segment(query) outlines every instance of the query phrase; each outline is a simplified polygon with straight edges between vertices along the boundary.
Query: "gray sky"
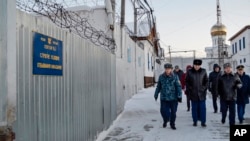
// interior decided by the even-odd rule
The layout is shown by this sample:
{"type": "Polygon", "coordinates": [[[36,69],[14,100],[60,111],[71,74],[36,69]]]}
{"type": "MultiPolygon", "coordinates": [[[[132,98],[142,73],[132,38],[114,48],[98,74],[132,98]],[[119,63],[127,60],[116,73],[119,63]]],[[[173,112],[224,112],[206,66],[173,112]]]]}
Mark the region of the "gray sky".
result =
{"type": "MultiPolygon", "coordinates": [[[[197,50],[197,56],[205,56],[205,47],[212,45],[210,31],[211,27],[216,23],[216,0],[147,0],[153,7],[157,22],[157,27],[160,34],[160,38],[162,41],[161,46],[167,50],[166,46],[170,45],[172,50],[172,51],[187,50],[197,50]]],[[[242,28],[247,25],[250,25],[250,0],[220,0],[221,5],[222,17],[222,23],[226,26],[228,30],[227,35],[227,40],[231,37],[242,28]]],[[[126,22],[133,22],[133,14],[131,10],[126,12],[127,17],[126,22]]],[[[187,55],[192,55],[192,52],[184,54],[177,54],[182,56],[187,55]]],[[[230,43],[227,41],[228,45],[230,43]]],[[[126,5],[129,6],[129,4],[126,5]]]]}

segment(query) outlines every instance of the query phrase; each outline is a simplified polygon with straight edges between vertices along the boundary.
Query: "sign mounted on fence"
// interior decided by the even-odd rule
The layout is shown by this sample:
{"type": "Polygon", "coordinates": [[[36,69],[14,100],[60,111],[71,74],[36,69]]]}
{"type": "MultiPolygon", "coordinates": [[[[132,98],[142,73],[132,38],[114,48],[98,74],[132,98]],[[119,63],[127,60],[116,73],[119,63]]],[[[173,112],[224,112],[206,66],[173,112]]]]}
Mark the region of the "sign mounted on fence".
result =
{"type": "Polygon", "coordinates": [[[33,74],[36,75],[53,75],[62,76],[63,74],[63,45],[62,41],[56,39],[36,32],[33,32],[33,74]]]}

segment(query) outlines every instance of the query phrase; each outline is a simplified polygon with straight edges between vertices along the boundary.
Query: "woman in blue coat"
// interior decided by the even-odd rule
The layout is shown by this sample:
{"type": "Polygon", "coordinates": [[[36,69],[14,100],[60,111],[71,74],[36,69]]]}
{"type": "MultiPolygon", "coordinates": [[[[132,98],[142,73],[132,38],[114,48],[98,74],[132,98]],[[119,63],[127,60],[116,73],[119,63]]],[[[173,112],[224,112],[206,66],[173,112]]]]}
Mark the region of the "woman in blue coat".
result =
{"type": "Polygon", "coordinates": [[[243,65],[239,65],[238,67],[237,65],[237,73],[239,76],[241,80],[243,85],[242,86],[240,89],[237,89],[237,102],[236,100],[237,107],[237,111],[238,117],[240,124],[242,124],[244,119],[245,107],[246,104],[249,104],[250,87],[250,79],[249,75],[245,74],[244,70],[244,66],[243,65]]]}

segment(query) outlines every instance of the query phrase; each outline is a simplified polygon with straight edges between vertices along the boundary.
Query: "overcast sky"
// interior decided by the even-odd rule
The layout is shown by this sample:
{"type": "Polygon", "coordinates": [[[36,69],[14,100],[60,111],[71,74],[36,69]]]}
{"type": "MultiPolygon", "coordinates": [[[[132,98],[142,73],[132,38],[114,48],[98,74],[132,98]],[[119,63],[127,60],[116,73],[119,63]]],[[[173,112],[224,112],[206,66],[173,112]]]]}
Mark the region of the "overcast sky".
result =
{"type": "MultiPolygon", "coordinates": [[[[188,50],[192,49],[197,50],[197,56],[205,55],[204,51],[205,47],[212,45],[210,31],[211,27],[216,23],[216,0],[147,0],[153,6],[155,16],[156,16],[158,32],[160,33],[161,45],[166,51],[169,44],[171,47],[172,51],[188,50]]],[[[231,37],[242,28],[247,25],[250,25],[250,0],[220,0],[222,15],[222,23],[227,26],[228,31],[227,36],[227,40],[231,37]]],[[[133,22],[133,15],[132,11],[126,11],[127,18],[125,22],[133,22]]],[[[192,55],[192,52],[184,54],[178,54],[181,55],[192,55]]],[[[125,5],[129,7],[129,4],[125,5]]],[[[227,41],[228,45],[230,43],[227,41]]]]}

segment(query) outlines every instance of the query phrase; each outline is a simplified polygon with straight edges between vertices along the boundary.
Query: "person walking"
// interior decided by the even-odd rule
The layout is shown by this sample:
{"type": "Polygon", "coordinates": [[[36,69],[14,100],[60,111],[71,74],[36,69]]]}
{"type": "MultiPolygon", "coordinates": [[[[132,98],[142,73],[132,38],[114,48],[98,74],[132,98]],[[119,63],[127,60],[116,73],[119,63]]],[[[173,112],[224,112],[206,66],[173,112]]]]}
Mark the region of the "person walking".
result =
{"type": "Polygon", "coordinates": [[[218,97],[217,88],[216,89],[218,78],[218,76],[221,72],[221,68],[218,64],[214,64],[213,69],[213,73],[212,71],[209,75],[209,83],[208,87],[209,86],[208,90],[211,92],[212,96],[213,103],[214,113],[217,113],[218,109],[217,101],[218,97]]]}
{"type": "Polygon", "coordinates": [[[186,68],[186,72],[182,74],[184,75],[181,76],[181,83],[182,89],[184,92],[186,96],[187,107],[187,111],[190,111],[190,101],[191,103],[189,95],[187,94],[186,87],[186,82],[185,84],[186,80],[185,82],[187,71],[193,67],[191,65],[187,65],[186,68]]]}
{"type": "Polygon", "coordinates": [[[244,119],[245,109],[246,104],[249,104],[250,88],[250,76],[245,73],[244,70],[244,65],[240,65],[236,67],[237,71],[237,75],[238,74],[240,79],[242,83],[242,87],[239,89],[237,89],[237,102],[236,100],[237,107],[237,111],[239,123],[242,124],[244,119]]]}
{"type": "Polygon", "coordinates": [[[235,123],[236,106],[236,102],[237,94],[236,92],[237,88],[241,88],[242,86],[241,80],[240,79],[238,75],[233,73],[232,71],[232,67],[230,63],[226,63],[223,65],[224,71],[220,76],[219,74],[218,83],[217,90],[218,88],[218,94],[220,98],[222,117],[221,121],[223,125],[224,124],[226,120],[227,114],[228,108],[229,110],[229,125],[234,125],[235,123]]]}
{"type": "Polygon", "coordinates": [[[203,68],[201,68],[202,62],[203,61],[199,59],[195,59],[193,62],[193,68],[188,71],[186,77],[186,85],[187,93],[189,96],[191,100],[192,111],[193,125],[193,126],[197,126],[198,117],[199,119],[200,117],[201,125],[202,127],[206,127],[206,93],[208,86],[208,79],[206,70],[203,68]]]}
{"type": "Polygon", "coordinates": [[[183,70],[180,69],[178,65],[176,65],[174,71],[173,70],[174,74],[176,74],[178,77],[180,81],[183,74],[184,74],[183,70]]]}
{"type": "Polygon", "coordinates": [[[170,127],[174,130],[176,130],[175,122],[178,102],[182,102],[182,94],[181,85],[178,76],[173,73],[172,70],[173,69],[172,64],[168,63],[164,64],[165,72],[159,76],[158,83],[155,92],[154,97],[156,101],[157,101],[159,93],[160,93],[160,110],[163,120],[163,128],[167,128],[167,124],[170,120],[170,127]]]}

